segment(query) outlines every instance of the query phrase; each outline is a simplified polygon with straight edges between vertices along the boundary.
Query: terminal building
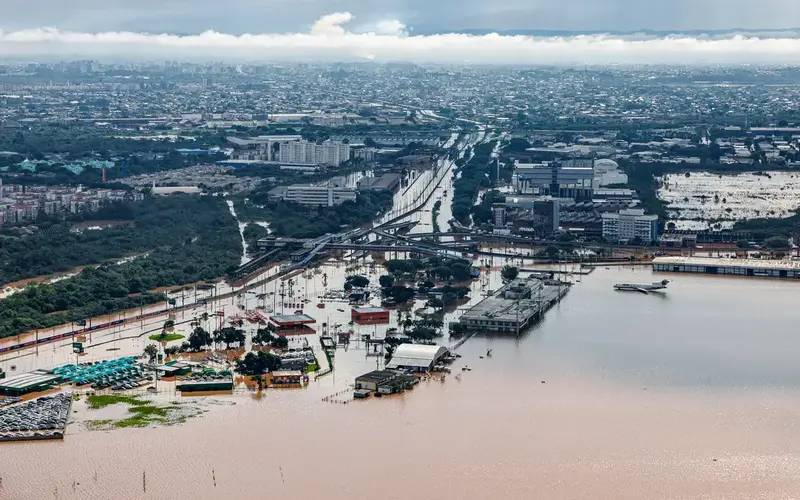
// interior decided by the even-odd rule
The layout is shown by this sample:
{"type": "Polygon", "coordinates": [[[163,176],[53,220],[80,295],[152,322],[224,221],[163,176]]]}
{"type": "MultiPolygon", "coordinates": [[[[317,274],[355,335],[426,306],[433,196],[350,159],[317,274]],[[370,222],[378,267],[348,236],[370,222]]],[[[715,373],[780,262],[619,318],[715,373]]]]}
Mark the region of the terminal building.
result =
{"type": "Polygon", "coordinates": [[[793,279],[800,279],[800,261],[787,259],[779,260],[744,259],[696,257],[689,257],[668,256],[666,257],[656,257],[652,263],[654,271],[665,272],[681,272],[739,276],[780,278],[793,279]]]}
{"type": "Polygon", "coordinates": [[[458,323],[467,331],[490,332],[508,334],[519,334],[527,328],[547,310],[565,295],[569,289],[570,285],[552,280],[530,277],[516,279],[500,289],[493,295],[482,300],[461,316],[458,323]]]}

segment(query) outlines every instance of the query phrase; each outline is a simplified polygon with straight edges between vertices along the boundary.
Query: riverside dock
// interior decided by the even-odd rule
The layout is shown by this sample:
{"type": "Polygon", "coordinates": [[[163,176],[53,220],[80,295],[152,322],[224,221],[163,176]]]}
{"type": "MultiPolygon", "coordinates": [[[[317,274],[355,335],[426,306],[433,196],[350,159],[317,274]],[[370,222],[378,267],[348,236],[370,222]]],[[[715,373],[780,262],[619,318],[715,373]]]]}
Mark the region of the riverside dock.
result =
{"type": "Polygon", "coordinates": [[[509,334],[519,334],[541,318],[543,314],[565,296],[570,288],[571,284],[557,280],[539,278],[531,276],[526,278],[517,278],[498,290],[496,293],[476,304],[460,317],[459,323],[464,330],[470,332],[487,332],[509,334]]]}

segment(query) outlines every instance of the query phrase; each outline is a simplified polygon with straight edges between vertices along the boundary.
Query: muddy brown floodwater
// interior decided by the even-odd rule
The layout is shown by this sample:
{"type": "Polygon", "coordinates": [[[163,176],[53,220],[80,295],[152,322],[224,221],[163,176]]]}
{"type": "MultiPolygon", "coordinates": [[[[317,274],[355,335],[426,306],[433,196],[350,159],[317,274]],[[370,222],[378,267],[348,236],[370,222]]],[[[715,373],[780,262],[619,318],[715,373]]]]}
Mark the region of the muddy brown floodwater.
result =
{"type": "Polygon", "coordinates": [[[341,404],[323,402],[321,398],[346,389],[356,376],[376,364],[361,349],[337,350],[336,371],[303,389],[215,396],[203,403],[207,412],[178,426],[93,432],[71,423],[63,442],[12,443],[0,446],[0,497],[18,499],[69,498],[330,498],[611,498],[787,498],[800,496],[800,393],[797,358],[800,342],[797,332],[799,283],[676,275],[666,295],[613,292],[614,282],[647,282],[666,277],[641,269],[600,269],[583,279],[541,323],[520,338],[473,337],[458,350],[463,355],[445,381],[429,380],[403,395],[341,404]],[[464,363],[474,370],[461,372],[464,363]]]}

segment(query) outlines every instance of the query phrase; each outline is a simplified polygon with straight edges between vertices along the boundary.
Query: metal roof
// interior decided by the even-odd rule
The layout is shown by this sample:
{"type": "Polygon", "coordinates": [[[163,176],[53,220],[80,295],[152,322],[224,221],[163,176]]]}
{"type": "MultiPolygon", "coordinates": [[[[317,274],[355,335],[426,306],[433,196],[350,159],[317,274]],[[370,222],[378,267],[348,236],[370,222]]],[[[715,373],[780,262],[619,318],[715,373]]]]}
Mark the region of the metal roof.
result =
{"type": "Polygon", "coordinates": [[[41,373],[31,372],[13,376],[0,380],[0,388],[17,389],[23,389],[40,385],[56,382],[61,378],[57,375],[41,373]]]}
{"type": "Polygon", "coordinates": [[[694,257],[665,256],[653,258],[652,264],[690,265],[699,266],[736,267],[744,267],[756,269],[789,270],[800,270],[800,260],[779,259],[772,259],[772,260],[744,258],[740,259],[728,258],[694,257]]]}
{"type": "Polygon", "coordinates": [[[387,365],[387,368],[408,367],[419,367],[424,368],[429,367],[436,361],[449,351],[445,346],[417,344],[400,344],[396,349],[390,361],[387,365]]]}
{"type": "Polygon", "coordinates": [[[314,323],[315,319],[305,314],[286,314],[282,315],[271,315],[270,320],[277,324],[281,324],[314,323]]]}

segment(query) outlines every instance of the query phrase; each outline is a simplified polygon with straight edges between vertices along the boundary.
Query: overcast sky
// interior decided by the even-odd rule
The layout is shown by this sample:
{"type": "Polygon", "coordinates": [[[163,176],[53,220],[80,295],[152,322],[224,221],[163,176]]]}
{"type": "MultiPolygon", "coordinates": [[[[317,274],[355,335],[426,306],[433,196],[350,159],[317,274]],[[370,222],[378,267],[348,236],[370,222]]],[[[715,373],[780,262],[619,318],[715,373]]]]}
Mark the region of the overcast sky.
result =
{"type": "Polygon", "coordinates": [[[800,0],[330,0],[0,0],[0,58],[161,58],[267,60],[360,60],[473,63],[673,63],[800,63],[800,41],[797,36],[781,33],[709,38],[702,35],[636,39],[618,36],[536,38],[513,36],[466,36],[458,33],[463,30],[532,30],[630,32],[638,30],[681,31],[745,29],[766,30],[797,28],[800,24],[800,0]]]}
{"type": "Polygon", "coordinates": [[[228,33],[250,33],[305,31],[315,19],[333,12],[350,11],[361,23],[368,24],[385,19],[395,19],[425,32],[476,29],[635,30],[639,29],[678,30],[745,28],[790,28],[800,26],[800,0],[463,0],[0,0],[0,29],[13,30],[46,26],[79,31],[113,31],[117,30],[182,33],[196,33],[211,29],[228,33]]]}

